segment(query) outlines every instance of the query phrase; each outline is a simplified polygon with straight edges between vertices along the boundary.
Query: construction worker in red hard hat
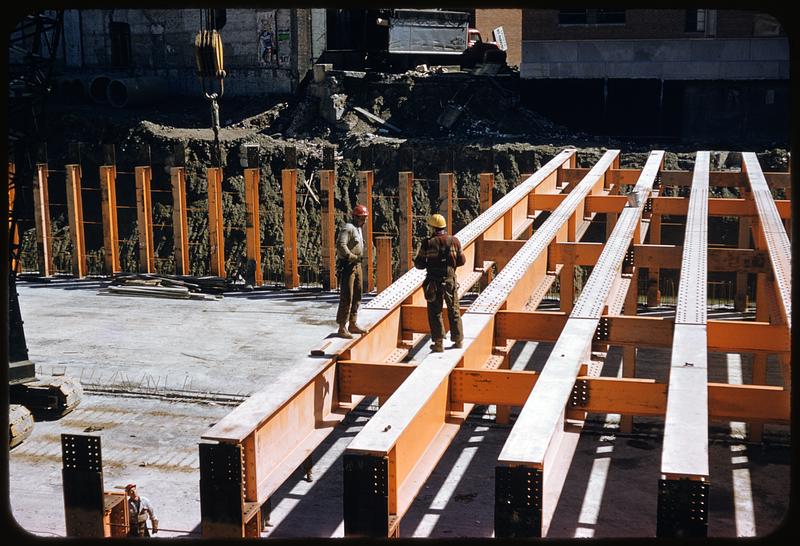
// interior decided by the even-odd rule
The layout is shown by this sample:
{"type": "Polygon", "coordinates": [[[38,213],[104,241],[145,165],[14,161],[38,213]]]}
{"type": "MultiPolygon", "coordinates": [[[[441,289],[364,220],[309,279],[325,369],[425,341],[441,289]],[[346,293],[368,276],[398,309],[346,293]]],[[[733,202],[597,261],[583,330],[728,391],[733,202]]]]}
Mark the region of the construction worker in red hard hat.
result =
{"type": "Polygon", "coordinates": [[[361,261],[364,254],[364,242],[362,228],[368,215],[367,208],[361,204],[357,204],[352,211],[352,220],[344,225],[337,235],[336,244],[336,272],[340,290],[339,306],[337,312],[338,336],[349,339],[355,334],[362,334],[366,332],[357,325],[357,314],[362,295],[362,274],[361,261]]]}
{"type": "Polygon", "coordinates": [[[457,267],[465,264],[466,260],[459,240],[454,236],[448,235],[446,231],[446,219],[440,214],[433,214],[428,219],[427,224],[434,229],[433,235],[422,243],[414,259],[415,268],[427,270],[427,276],[423,283],[423,289],[427,303],[428,319],[431,332],[432,343],[431,348],[433,352],[444,352],[443,341],[445,331],[444,322],[442,317],[443,303],[447,303],[447,310],[450,327],[450,338],[454,343],[453,348],[461,348],[463,343],[463,331],[458,298],[458,285],[455,272],[457,267]]]}
{"type": "Polygon", "coordinates": [[[149,537],[150,533],[148,529],[147,523],[148,517],[151,521],[153,534],[158,534],[158,519],[155,515],[152,505],[147,498],[138,495],[135,484],[131,484],[126,485],[125,490],[127,497],[129,513],[129,537],[149,537]]]}

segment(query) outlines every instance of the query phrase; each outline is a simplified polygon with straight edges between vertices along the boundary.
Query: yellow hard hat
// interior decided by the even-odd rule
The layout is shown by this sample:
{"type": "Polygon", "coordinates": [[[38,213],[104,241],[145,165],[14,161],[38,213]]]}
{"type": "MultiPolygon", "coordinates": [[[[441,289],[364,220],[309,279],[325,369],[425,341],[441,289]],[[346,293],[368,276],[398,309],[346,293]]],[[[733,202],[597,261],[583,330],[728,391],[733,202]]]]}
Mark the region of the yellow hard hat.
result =
{"type": "Polygon", "coordinates": [[[429,226],[440,229],[445,228],[447,224],[445,218],[440,214],[433,214],[428,218],[427,223],[429,226]]]}

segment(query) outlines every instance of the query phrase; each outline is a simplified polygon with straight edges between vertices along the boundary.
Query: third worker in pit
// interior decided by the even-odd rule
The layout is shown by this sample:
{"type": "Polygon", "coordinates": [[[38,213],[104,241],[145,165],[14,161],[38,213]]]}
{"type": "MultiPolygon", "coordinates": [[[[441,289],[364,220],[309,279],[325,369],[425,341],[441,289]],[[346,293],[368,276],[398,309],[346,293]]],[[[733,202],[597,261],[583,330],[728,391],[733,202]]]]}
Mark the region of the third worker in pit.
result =
{"type": "Polygon", "coordinates": [[[362,270],[361,263],[364,252],[364,243],[362,229],[368,214],[366,206],[357,203],[352,212],[352,220],[344,225],[338,233],[336,241],[336,272],[340,290],[339,306],[337,311],[338,337],[350,339],[353,334],[362,334],[366,332],[357,326],[357,315],[362,295],[362,270]]]}
{"type": "Polygon", "coordinates": [[[456,237],[447,234],[445,218],[440,214],[432,214],[426,223],[435,230],[432,236],[423,241],[414,259],[415,268],[427,270],[427,274],[423,284],[423,289],[427,303],[428,320],[431,332],[432,343],[431,348],[433,352],[444,352],[443,341],[445,330],[442,314],[444,302],[446,303],[450,330],[450,337],[454,348],[461,348],[463,343],[463,330],[459,307],[458,292],[459,287],[456,277],[456,268],[465,264],[466,260],[460,242],[456,237]]]}

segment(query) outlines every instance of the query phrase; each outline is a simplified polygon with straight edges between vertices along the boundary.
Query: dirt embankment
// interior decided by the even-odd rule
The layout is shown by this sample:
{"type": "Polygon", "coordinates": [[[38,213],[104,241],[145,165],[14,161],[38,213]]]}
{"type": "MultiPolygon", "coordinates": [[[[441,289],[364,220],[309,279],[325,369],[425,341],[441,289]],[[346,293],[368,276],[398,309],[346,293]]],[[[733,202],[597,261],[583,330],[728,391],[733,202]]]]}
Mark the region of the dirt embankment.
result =
{"type": "MultiPolygon", "coordinates": [[[[414,215],[426,216],[437,203],[439,172],[455,172],[454,227],[456,231],[478,216],[479,172],[495,173],[494,201],[518,183],[522,174],[532,173],[567,145],[578,148],[578,165],[591,166],[608,147],[622,149],[622,166],[642,167],[650,149],[667,149],[666,169],[692,169],[694,154],[690,147],[614,141],[571,131],[521,107],[510,81],[464,77],[460,75],[408,74],[377,79],[373,76],[328,75],[322,99],[305,85],[297,97],[272,100],[222,99],[223,201],[227,275],[236,275],[245,266],[244,145],[259,144],[261,177],[259,196],[263,272],[266,280],[281,284],[283,251],[281,171],[286,166],[286,146],[295,147],[300,175],[318,193],[324,146],[337,146],[336,221],[343,222],[358,197],[358,170],[374,170],[374,232],[389,234],[397,233],[397,172],[411,168],[415,174],[414,215]],[[321,116],[319,104],[336,94],[337,111],[321,116]],[[399,132],[362,114],[356,106],[386,121],[399,132]]],[[[206,169],[210,164],[213,139],[206,102],[201,100],[164,103],[155,108],[128,111],[82,105],[56,105],[50,117],[49,168],[59,170],[68,160],[67,143],[80,141],[84,188],[99,188],[98,167],[107,161],[102,144],[115,143],[121,260],[124,272],[138,270],[138,239],[135,208],[135,193],[132,173],[135,166],[149,163],[153,169],[153,218],[158,271],[174,272],[169,168],[176,164],[175,145],[180,144],[186,149],[187,187],[191,274],[202,275],[209,273],[209,256],[206,169]]],[[[302,282],[317,283],[320,260],[320,207],[303,182],[298,183],[298,245],[302,282]]],[[[71,246],[68,240],[65,209],[54,207],[52,217],[56,240],[56,269],[70,270],[71,246]]],[[[100,274],[103,265],[102,230],[92,223],[85,231],[91,272],[100,274]]],[[[785,149],[757,150],[764,170],[786,170],[789,159],[785,149]]],[[[34,229],[23,225],[23,268],[36,269],[34,229]]],[[[83,199],[86,219],[100,222],[99,203],[89,190],[83,199]]],[[[714,153],[712,169],[737,168],[738,154],[714,153]]],[[[57,202],[60,183],[51,177],[51,202],[57,202]]],[[[424,237],[426,228],[422,221],[414,223],[414,237],[424,237]]]]}

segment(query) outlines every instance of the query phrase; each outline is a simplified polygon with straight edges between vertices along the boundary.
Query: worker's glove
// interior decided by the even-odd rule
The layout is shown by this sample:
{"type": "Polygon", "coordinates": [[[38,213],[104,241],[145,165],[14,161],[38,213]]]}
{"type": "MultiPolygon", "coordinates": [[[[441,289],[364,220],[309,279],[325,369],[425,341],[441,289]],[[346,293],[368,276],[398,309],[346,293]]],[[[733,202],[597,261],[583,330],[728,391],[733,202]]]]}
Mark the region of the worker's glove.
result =
{"type": "Polygon", "coordinates": [[[348,260],[350,265],[356,265],[360,263],[361,259],[360,257],[356,256],[350,256],[348,260]]]}
{"type": "Polygon", "coordinates": [[[157,534],[158,532],[158,524],[154,522],[153,524],[153,528],[152,530],[153,534],[157,534]]]}

